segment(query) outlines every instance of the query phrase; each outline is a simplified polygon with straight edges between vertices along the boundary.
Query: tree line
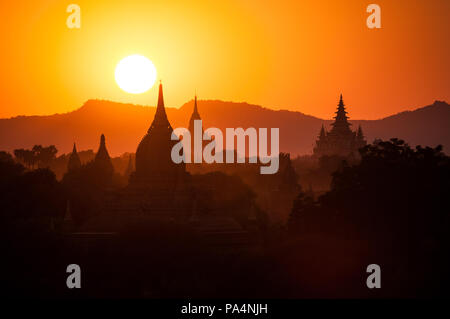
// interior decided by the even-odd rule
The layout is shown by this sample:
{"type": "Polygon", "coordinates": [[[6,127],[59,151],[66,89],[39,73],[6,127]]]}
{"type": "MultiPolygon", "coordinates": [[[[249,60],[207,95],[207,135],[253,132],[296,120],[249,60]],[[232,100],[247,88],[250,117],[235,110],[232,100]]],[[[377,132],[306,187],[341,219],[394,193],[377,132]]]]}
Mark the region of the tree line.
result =
{"type": "Polygon", "coordinates": [[[15,149],[13,153],[17,160],[28,168],[33,170],[36,166],[40,168],[49,167],[52,161],[56,159],[56,155],[58,151],[56,147],[52,145],[45,147],[41,145],[35,145],[30,149],[15,149]]]}

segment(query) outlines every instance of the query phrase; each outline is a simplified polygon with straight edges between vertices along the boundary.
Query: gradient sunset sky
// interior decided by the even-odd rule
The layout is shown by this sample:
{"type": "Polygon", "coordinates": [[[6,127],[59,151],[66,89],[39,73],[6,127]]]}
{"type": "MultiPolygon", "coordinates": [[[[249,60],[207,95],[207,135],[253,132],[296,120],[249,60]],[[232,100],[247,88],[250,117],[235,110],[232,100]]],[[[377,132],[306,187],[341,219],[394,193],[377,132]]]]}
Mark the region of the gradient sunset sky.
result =
{"type": "Polygon", "coordinates": [[[114,81],[114,68],[121,59],[132,54],[143,54],[153,62],[164,85],[166,106],[178,107],[192,99],[196,90],[200,99],[215,99],[256,104],[276,109],[289,109],[324,118],[332,118],[341,91],[352,119],[374,119],[430,104],[435,100],[450,100],[450,0],[429,0],[361,1],[357,0],[263,1],[232,0],[222,1],[160,1],[138,0],[116,1],[90,0],[48,1],[4,1],[0,4],[1,52],[1,99],[0,117],[68,112],[79,107],[87,100],[93,98],[148,105],[156,104],[157,85],[142,95],[133,95],[122,91],[114,81]],[[382,29],[368,29],[366,7],[371,3],[380,4],[382,29]],[[68,29],[66,8],[71,2],[81,6],[81,29],[68,29]]]}

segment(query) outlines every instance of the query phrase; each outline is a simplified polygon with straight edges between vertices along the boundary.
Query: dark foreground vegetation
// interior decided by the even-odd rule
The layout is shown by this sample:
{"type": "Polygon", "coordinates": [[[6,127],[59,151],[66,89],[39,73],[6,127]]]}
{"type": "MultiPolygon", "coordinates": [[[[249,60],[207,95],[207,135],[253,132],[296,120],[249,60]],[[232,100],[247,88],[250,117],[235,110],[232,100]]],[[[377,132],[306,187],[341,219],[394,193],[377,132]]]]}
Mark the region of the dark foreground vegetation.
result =
{"type": "MultiPolygon", "coordinates": [[[[275,226],[259,212],[258,225],[261,238],[260,249],[212,248],[204,239],[183,223],[167,222],[136,224],[122,233],[82,241],[76,240],[63,230],[68,200],[72,202],[73,224],[83,224],[102,209],[102,199],[110,188],[122,186],[118,178],[99,175],[99,170],[88,165],[59,181],[51,170],[44,168],[26,168],[5,151],[0,153],[0,184],[2,263],[2,295],[10,297],[143,297],[153,298],[176,297],[271,297],[275,298],[346,297],[448,297],[450,257],[450,158],[443,153],[441,148],[411,148],[402,141],[394,139],[389,141],[379,141],[361,149],[361,160],[354,164],[341,163],[333,174],[331,189],[319,197],[300,190],[285,227],[275,226]],[[69,290],[66,286],[66,266],[73,263],[80,264],[82,271],[82,289],[69,290]],[[382,272],[381,289],[369,290],[366,285],[366,267],[370,264],[379,264],[382,272]]],[[[215,175],[212,180],[219,180],[230,195],[222,200],[232,212],[252,200],[256,195],[235,176],[215,175]]],[[[204,175],[201,184],[210,183],[204,175]]]]}

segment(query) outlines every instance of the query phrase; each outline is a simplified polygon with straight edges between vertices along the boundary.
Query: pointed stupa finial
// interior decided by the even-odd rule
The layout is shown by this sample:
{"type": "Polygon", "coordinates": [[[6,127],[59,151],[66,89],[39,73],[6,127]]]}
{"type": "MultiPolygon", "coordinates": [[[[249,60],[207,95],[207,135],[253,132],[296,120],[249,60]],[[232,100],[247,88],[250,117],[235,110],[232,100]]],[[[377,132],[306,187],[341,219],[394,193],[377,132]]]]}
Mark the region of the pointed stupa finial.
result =
{"type": "Polygon", "coordinates": [[[101,134],[100,141],[100,143],[98,151],[96,155],[96,158],[110,158],[106,146],[106,142],[105,135],[103,134],[101,134]]]}
{"type": "Polygon", "coordinates": [[[352,124],[348,123],[348,118],[347,114],[343,100],[342,94],[341,92],[338,107],[336,112],[336,116],[334,117],[335,121],[335,122],[331,124],[333,128],[332,131],[334,133],[336,128],[342,132],[344,131],[349,132],[350,130],[349,126],[352,124]]]}
{"type": "Polygon", "coordinates": [[[163,93],[162,84],[161,80],[160,80],[158,96],[158,102],[157,107],[160,108],[160,107],[164,107],[164,102],[163,93]]]}
{"type": "Polygon", "coordinates": [[[197,96],[195,93],[194,102],[194,108],[189,121],[189,125],[188,128],[192,135],[194,131],[194,126],[195,120],[201,120],[200,113],[199,115],[197,101],[197,96]]]}
{"type": "Polygon", "coordinates": [[[98,151],[96,155],[96,160],[99,159],[103,159],[108,158],[109,160],[109,154],[107,150],[106,145],[105,135],[103,134],[101,134],[100,141],[100,143],[98,151]]]}
{"type": "Polygon", "coordinates": [[[97,154],[95,156],[94,163],[97,167],[103,170],[109,174],[112,175],[114,170],[109,154],[106,147],[105,135],[101,133],[100,144],[97,154]]]}
{"type": "Polygon", "coordinates": [[[158,96],[158,102],[156,111],[154,119],[149,129],[149,132],[152,127],[159,126],[170,127],[170,124],[167,117],[165,109],[163,94],[162,82],[160,80],[158,96]]]}
{"type": "Polygon", "coordinates": [[[363,131],[361,125],[359,125],[358,128],[357,133],[357,137],[362,140],[364,139],[364,136],[363,131]]]}
{"type": "Polygon", "coordinates": [[[325,129],[323,123],[320,131],[319,139],[320,138],[325,138],[326,134],[325,129]]]}
{"type": "Polygon", "coordinates": [[[73,171],[81,167],[81,161],[78,155],[76,147],[76,143],[74,143],[72,152],[70,155],[67,168],[68,171],[73,171]]]}
{"type": "Polygon", "coordinates": [[[341,92],[340,97],[340,98],[338,106],[344,106],[343,97],[341,92]]]}
{"type": "Polygon", "coordinates": [[[194,110],[193,112],[197,114],[198,114],[198,109],[197,100],[197,96],[195,93],[194,106],[194,110]]]}

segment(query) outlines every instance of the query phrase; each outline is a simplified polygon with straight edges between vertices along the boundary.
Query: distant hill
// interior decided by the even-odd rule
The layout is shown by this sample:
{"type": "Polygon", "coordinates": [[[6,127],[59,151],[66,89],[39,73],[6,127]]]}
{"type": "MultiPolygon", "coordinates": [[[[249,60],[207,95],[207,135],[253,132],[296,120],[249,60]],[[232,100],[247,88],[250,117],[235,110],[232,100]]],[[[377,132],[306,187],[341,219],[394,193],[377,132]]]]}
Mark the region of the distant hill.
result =
{"type": "MultiPolygon", "coordinates": [[[[106,135],[107,145],[111,155],[117,156],[125,152],[135,152],[137,145],[146,132],[154,116],[155,108],[100,100],[89,100],[81,108],[69,113],[46,116],[23,116],[7,119],[0,119],[0,150],[12,151],[17,148],[29,148],[36,144],[48,145],[53,144],[58,148],[59,154],[70,152],[75,141],[79,150],[90,149],[97,149],[101,133],[106,135]]],[[[332,120],[324,120],[298,112],[281,110],[277,111],[245,103],[237,103],[214,100],[199,100],[199,111],[204,123],[204,127],[217,127],[223,129],[227,127],[251,127],[260,128],[280,127],[280,150],[295,155],[311,153],[316,138],[323,123],[328,127],[332,120]]],[[[418,144],[430,146],[443,145],[446,152],[450,149],[450,106],[445,102],[437,101],[431,105],[414,110],[400,113],[378,120],[350,120],[355,130],[360,123],[369,142],[376,138],[387,139],[393,137],[401,138],[414,146],[418,144]]],[[[167,108],[168,117],[173,127],[186,127],[193,108],[193,100],[178,108],[167,108]]],[[[350,105],[347,109],[351,118],[352,110],[350,105]]]]}

